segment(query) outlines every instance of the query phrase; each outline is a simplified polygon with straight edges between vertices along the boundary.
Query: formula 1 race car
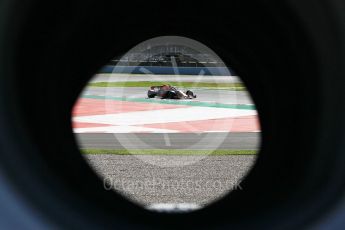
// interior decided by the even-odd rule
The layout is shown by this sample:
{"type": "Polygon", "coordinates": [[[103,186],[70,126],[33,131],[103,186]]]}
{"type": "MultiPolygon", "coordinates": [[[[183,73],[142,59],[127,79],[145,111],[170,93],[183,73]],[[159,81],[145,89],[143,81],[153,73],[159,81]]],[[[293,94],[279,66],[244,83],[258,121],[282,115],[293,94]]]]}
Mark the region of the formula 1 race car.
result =
{"type": "Polygon", "coordinates": [[[153,98],[157,97],[163,99],[192,99],[198,97],[190,90],[186,90],[188,91],[184,92],[170,85],[164,85],[160,86],[151,86],[147,93],[148,98],[153,98]]]}

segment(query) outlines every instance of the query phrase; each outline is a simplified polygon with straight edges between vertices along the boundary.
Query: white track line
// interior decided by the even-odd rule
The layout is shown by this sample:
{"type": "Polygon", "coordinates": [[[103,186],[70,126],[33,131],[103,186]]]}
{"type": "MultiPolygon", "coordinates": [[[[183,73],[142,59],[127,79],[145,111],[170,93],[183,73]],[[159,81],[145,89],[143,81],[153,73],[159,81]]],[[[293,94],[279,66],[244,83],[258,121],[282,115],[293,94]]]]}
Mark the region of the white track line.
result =
{"type": "Polygon", "coordinates": [[[76,128],[74,129],[74,133],[142,133],[177,133],[180,131],[174,130],[165,129],[149,128],[137,126],[108,126],[106,127],[101,127],[81,128],[76,128]]]}
{"type": "Polygon", "coordinates": [[[216,119],[237,117],[255,115],[258,113],[254,110],[244,110],[223,108],[191,107],[186,108],[166,109],[161,110],[133,112],[116,114],[112,114],[89,116],[74,117],[73,121],[78,122],[94,123],[125,126],[143,125],[150,124],[165,123],[176,122],[197,121],[208,120],[212,119],[216,119]]]}

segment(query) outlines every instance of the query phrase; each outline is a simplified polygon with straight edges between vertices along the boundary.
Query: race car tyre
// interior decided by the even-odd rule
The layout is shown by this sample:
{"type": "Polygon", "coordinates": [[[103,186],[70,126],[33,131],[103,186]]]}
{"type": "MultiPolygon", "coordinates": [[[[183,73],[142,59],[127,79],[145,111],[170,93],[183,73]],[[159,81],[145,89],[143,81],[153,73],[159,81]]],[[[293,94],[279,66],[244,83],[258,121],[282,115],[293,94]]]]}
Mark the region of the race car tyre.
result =
{"type": "Polygon", "coordinates": [[[192,91],[188,90],[187,89],[186,94],[187,96],[191,98],[196,98],[196,96],[192,91]]]}
{"type": "Polygon", "coordinates": [[[157,94],[154,90],[153,90],[148,90],[147,96],[149,97],[147,98],[153,98],[158,95],[157,94]]]}

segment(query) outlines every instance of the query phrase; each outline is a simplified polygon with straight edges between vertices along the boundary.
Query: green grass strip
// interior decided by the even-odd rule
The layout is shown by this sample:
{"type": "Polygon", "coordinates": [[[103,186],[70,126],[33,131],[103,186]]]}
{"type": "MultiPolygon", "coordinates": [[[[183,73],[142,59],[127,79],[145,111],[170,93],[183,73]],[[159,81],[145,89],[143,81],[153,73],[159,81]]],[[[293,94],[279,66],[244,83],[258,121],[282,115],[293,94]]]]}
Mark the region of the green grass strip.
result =
{"type": "Polygon", "coordinates": [[[216,89],[220,88],[222,89],[237,90],[242,91],[246,90],[246,89],[242,83],[218,83],[196,82],[170,82],[150,81],[135,81],[131,82],[97,82],[89,83],[88,86],[95,87],[144,87],[157,86],[165,84],[170,84],[176,87],[189,88],[207,88],[216,89]]]}
{"type": "Polygon", "coordinates": [[[137,98],[115,97],[109,96],[87,95],[83,95],[82,98],[99,99],[103,100],[105,99],[109,100],[124,101],[136,102],[149,103],[164,104],[181,105],[192,106],[205,107],[224,108],[235,109],[254,110],[256,109],[255,105],[237,104],[226,104],[218,103],[206,102],[202,102],[194,100],[167,100],[157,99],[137,98]]]}
{"type": "Polygon", "coordinates": [[[202,150],[188,150],[166,149],[155,149],[135,150],[115,149],[83,149],[81,150],[83,154],[104,154],[127,155],[219,155],[217,156],[224,155],[253,155],[257,154],[257,150],[202,150]]]}

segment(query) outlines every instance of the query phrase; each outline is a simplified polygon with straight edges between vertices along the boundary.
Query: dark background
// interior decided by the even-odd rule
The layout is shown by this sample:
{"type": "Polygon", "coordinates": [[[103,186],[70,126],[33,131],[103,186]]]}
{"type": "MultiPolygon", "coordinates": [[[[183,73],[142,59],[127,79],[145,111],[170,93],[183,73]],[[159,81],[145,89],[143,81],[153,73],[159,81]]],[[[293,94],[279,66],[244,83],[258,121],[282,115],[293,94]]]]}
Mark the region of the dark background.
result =
{"type": "Polygon", "coordinates": [[[297,1],[293,0],[273,1],[190,1],[157,2],[145,1],[84,1],[2,0],[0,6],[0,159],[2,202],[0,224],[7,226],[21,226],[20,221],[30,229],[37,225],[76,228],[137,228],[181,228],[188,226],[201,229],[220,228],[278,228],[283,229],[308,227],[332,227],[341,229],[342,223],[338,222],[345,214],[345,207],[335,208],[343,196],[345,179],[344,130],[345,96],[343,92],[345,71],[345,38],[344,3],[340,0],[297,1]],[[89,79],[104,65],[116,56],[124,53],[137,44],[153,37],[170,35],[187,37],[197,40],[209,47],[240,75],[252,95],[260,116],[262,131],[262,143],[259,157],[255,166],[241,186],[246,189],[235,191],[223,199],[202,210],[187,214],[159,214],[149,212],[125,200],[113,191],[104,191],[102,182],[84,161],[78,150],[71,128],[71,110],[79,94],[89,79]]]}

